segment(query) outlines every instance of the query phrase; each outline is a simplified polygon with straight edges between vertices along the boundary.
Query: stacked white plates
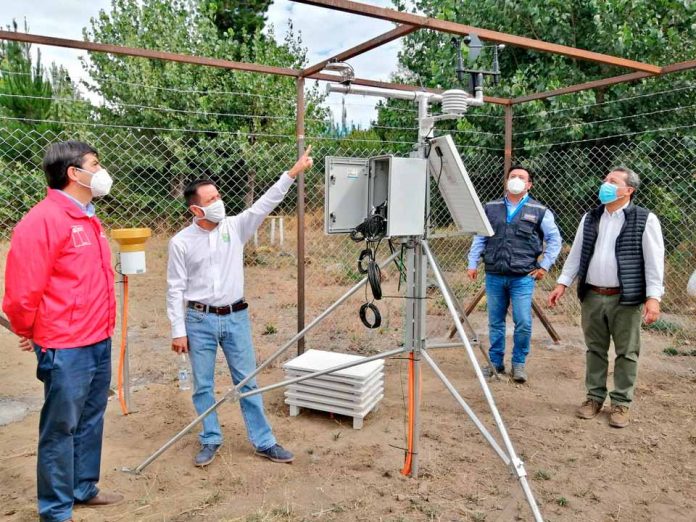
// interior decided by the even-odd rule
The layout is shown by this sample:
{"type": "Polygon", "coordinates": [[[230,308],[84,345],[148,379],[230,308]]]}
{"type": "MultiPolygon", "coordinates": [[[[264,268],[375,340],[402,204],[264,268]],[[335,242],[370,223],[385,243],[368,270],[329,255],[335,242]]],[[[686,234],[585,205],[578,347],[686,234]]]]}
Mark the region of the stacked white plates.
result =
{"type": "MultiPolygon", "coordinates": [[[[375,360],[363,364],[305,380],[288,386],[285,395],[285,403],[290,406],[290,416],[298,416],[301,407],[353,417],[353,429],[361,429],[364,417],[379,404],[384,395],[384,360],[375,360]]],[[[344,364],[364,359],[362,356],[317,350],[309,350],[303,354],[285,363],[283,367],[288,378],[296,378],[344,364]]]]}

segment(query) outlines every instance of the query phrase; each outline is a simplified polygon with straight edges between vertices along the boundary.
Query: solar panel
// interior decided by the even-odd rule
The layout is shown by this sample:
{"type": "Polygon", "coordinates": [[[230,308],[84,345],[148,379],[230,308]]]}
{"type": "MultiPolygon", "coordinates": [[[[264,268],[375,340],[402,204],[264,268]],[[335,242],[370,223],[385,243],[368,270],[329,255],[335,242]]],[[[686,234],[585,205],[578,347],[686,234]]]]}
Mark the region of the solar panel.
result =
{"type": "Polygon", "coordinates": [[[430,142],[431,148],[428,157],[429,171],[437,183],[439,190],[455,223],[460,231],[489,237],[493,235],[493,231],[467,172],[450,134],[433,138],[430,142]]]}

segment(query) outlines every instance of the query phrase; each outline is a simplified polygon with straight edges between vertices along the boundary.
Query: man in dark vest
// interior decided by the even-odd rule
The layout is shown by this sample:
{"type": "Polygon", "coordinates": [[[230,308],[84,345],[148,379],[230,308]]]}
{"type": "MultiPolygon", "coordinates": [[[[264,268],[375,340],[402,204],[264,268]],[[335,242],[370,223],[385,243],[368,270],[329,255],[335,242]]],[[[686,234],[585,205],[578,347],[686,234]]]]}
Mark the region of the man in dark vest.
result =
{"type": "Polygon", "coordinates": [[[556,286],[549,296],[549,306],[555,306],[576,277],[578,278],[578,296],[582,303],[582,325],[586,346],[586,380],[587,399],[577,411],[577,416],[584,419],[594,418],[601,410],[607,394],[608,352],[611,339],[613,340],[616,354],[614,365],[614,389],[609,395],[611,400],[610,425],[621,429],[629,424],[629,408],[633,398],[640,348],[641,315],[646,324],[656,321],[660,313],[660,301],[663,294],[664,246],[659,220],[653,213],[632,203],[632,199],[640,183],[639,176],[627,167],[615,167],[608,173],[599,191],[601,205],[583,216],[570,252],[556,286]]]}
{"type": "MultiPolygon", "coordinates": [[[[528,191],[532,188],[533,174],[529,169],[516,164],[509,171],[506,178],[506,193],[504,197],[485,204],[485,211],[494,231],[493,237],[475,236],[468,258],[468,275],[471,280],[477,279],[477,263],[483,254],[486,276],[486,293],[489,321],[490,359],[498,373],[504,373],[506,318],[508,307],[512,304],[513,319],[515,326],[513,339],[512,368],[513,379],[518,382],[527,382],[525,366],[530,347],[532,324],[532,300],[535,282],[542,279],[553,264],[561,249],[561,237],[550,210],[529,196],[528,191]],[[539,259],[543,251],[543,258],[539,259]]],[[[483,372],[489,376],[490,369],[486,368],[483,372]]]]}

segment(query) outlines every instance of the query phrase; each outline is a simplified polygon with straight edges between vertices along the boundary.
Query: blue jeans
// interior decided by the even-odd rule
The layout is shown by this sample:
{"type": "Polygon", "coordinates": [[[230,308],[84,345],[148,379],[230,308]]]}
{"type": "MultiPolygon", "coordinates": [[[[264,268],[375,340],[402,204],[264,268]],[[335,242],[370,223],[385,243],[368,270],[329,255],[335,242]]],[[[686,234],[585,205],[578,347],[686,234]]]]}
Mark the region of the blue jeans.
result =
{"type": "Polygon", "coordinates": [[[39,514],[42,521],[59,522],[71,519],[73,504],[87,501],[98,493],[97,483],[99,479],[104,416],[107,403],[111,372],[111,338],[91,345],[67,349],[44,349],[34,346],[38,362],[37,378],[43,382],[45,400],[40,415],[37,472],[37,487],[39,514]]]}
{"type": "Polygon", "coordinates": [[[502,368],[504,364],[506,324],[506,315],[509,306],[512,302],[514,328],[512,362],[514,364],[524,364],[529,353],[532,329],[532,300],[535,284],[535,279],[529,275],[521,276],[510,276],[486,273],[486,295],[488,307],[490,348],[489,353],[491,361],[496,368],[502,368]]]}
{"type": "MultiPolygon", "coordinates": [[[[226,315],[220,315],[198,311],[189,308],[186,312],[186,328],[194,383],[193,404],[199,415],[215,403],[214,387],[215,364],[218,345],[222,347],[234,384],[237,384],[256,369],[256,363],[249,322],[248,309],[226,315]]],[[[266,450],[277,443],[264,413],[262,396],[259,394],[239,400],[249,439],[256,450],[266,450]]],[[[203,429],[199,436],[201,444],[222,444],[223,438],[217,414],[213,412],[203,420],[203,429]]],[[[239,391],[243,393],[257,388],[256,380],[252,379],[239,391]]]]}

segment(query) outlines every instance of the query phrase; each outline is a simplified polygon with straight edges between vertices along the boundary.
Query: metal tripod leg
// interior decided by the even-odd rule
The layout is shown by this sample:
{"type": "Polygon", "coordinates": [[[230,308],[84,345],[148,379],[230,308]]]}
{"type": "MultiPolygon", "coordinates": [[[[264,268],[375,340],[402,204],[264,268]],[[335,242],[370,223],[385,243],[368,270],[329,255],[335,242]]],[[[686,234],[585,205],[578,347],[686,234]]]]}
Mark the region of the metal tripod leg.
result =
{"type": "Polygon", "coordinates": [[[511,462],[511,466],[525,494],[528,503],[537,522],[542,522],[543,520],[537,504],[526,477],[528,477],[523,463],[517,456],[508,433],[490,390],[476,358],[463,326],[458,316],[456,308],[453,302],[453,297],[448,293],[444,279],[436,264],[435,259],[426,241],[423,241],[423,248],[428,258],[441,291],[464,345],[476,375],[502,439],[507,453],[511,462]]]}
{"type": "MultiPolygon", "coordinates": [[[[134,469],[121,468],[125,472],[139,473],[153,462],[175,443],[184,436],[206,417],[228,400],[237,400],[241,397],[239,390],[250,380],[258,374],[309,332],[320,323],[352,295],[363,287],[367,281],[367,276],[360,281],[303,329],[252,372],[229,391],[219,400],[196,418],[154,453],[134,469]]],[[[401,252],[395,252],[380,264],[380,268],[384,268],[398,256],[401,252]]],[[[361,361],[360,364],[368,361],[361,361]]]]}

